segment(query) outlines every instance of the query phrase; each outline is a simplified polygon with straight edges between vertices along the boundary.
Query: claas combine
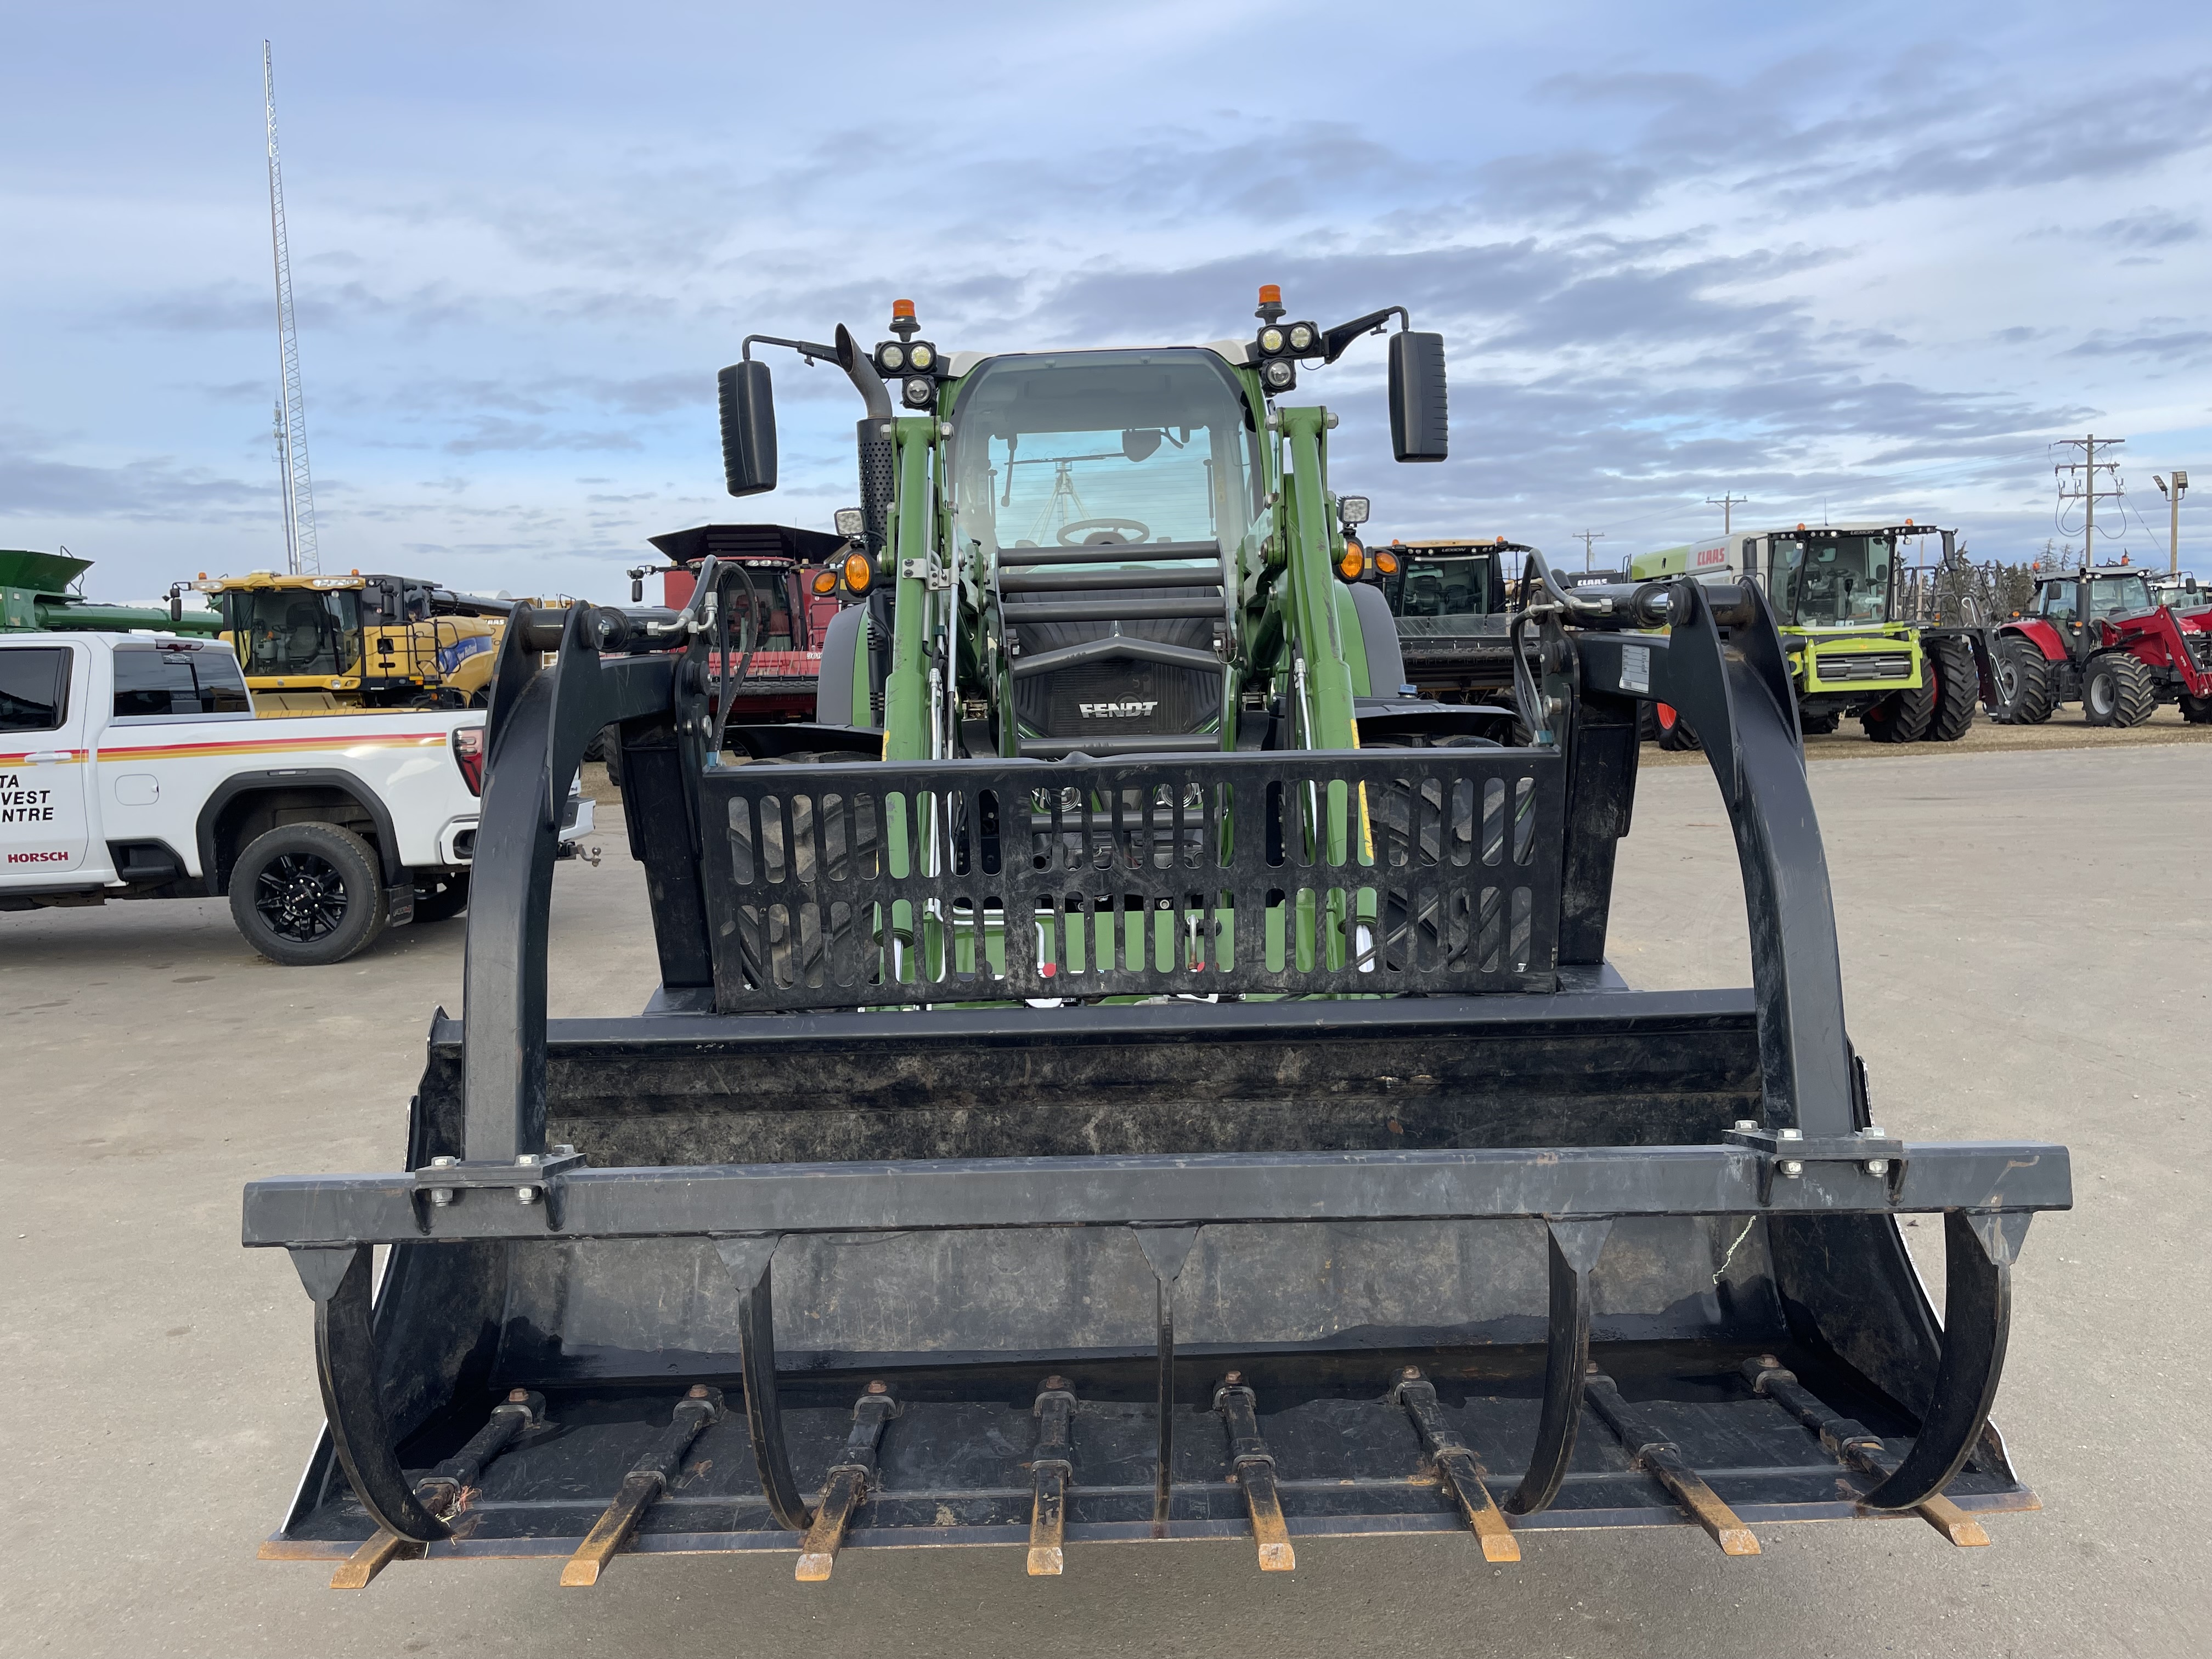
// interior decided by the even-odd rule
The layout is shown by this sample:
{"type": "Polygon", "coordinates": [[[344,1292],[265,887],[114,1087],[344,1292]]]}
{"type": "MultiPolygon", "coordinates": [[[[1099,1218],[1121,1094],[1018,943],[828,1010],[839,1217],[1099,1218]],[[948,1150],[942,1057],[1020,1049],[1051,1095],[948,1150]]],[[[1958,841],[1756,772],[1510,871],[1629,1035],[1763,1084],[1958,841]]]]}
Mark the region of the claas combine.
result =
{"type": "Polygon", "coordinates": [[[2069,1204],[2069,1157],[2055,1145],[1916,1143],[1880,1127],[1845,1023],[1831,896],[1776,622],[1753,584],[1564,585],[1534,554],[1512,630],[1510,705],[1445,707],[1401,700],[1391,617],[1346,548],[1328,471],[1335,416],[1291,394],[1371,333],[1383,332],[1396,457],[1445,455],[1444,352],[1396,307],[1324,330],[1263,294],[1257,331],[1212,346],[991,356],[939,351],[903,304],[883,343],[753,340],[720,380],[726,471],[739,495],[775,482],[770,343],[843,370],[864,400],[853,535],[876,572],[828,639],[817,720],[751,729],[713,700],[708,665],[745,647],[738,580],[709,562],[680,616],[645,624],[584,605],[518,615],[499,650],[468,939],[465,1019],[435,1018],[402,1164],[387,1173],[269,1178],[246,1189],[245,1243],[289,1250],[312,1302],[326,1429],[266,1557],[332,1560],[347,1586],[404,1557],[545,1556],[549,1583],[591,1584],[629,1553],[792,1552],[799,1579],[826,1579],[843,1548],[1001,1545],[1048,1577],[1106,1540],[1243,1540],[1263,1571],[1376,1534],[1467,1532],[1472,1561],[1592,1547],[1577,1532],[1680,1524],[1749,1555],[1768,1522],[1915,1516],[1971,1545],[1990,1512],[2036,1508],[1988,1418],[2007,1344],[2010,1271],[2033,1214],[2069,1204]],[[1659,698],[1695,721],[1735,832],[1752,949],[1749,989],[1634,991],[1604,959],[1617,842],[1630,830],[1640,704],[1659,698]],[[586,741],[618,724],[630,851],[645,866],[662,983],[635,1018],[547,1018],[547,915],[560,805],[586,741]],[[1940,1325],[1901,1241],[1905,1215],[1942,1216],[1948,1292],[1940,1325]]]}

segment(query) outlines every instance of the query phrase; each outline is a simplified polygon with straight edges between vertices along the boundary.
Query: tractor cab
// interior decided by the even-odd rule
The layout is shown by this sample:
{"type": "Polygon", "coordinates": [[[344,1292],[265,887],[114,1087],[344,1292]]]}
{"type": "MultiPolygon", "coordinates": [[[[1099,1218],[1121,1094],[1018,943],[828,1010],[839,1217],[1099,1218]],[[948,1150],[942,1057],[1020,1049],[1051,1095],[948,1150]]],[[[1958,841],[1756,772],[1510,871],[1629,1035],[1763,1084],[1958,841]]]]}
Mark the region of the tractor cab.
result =
{"type": "MultiPolygon", "coordinates": [[[[2090,581],[2090,619],[2100,621],[2146,614],[2157,605],[2143,573],[2135,569],[2108,568],[2092,571],[2090,581]]],[[[2079,619],[2079,572],[2041,575],[2032,614],[2054,623],[2071,625],[2079,619]]]]}
{"type": "Polygon", "coordinates": [[[1505,567],[1510,554],[1517,572],[1531,547],[1500,536],[1492,538],[1449,538],[1393,542],[1376,554],[1380,590],[1395,625],[1407,680],[1425,696],[1448,702],[1492,702],[1513,683],[1508,644],[1508,617],[1514,606],[1505,567]],[[1386,557],[1396,568],[1385,569],[1386,557]]]}

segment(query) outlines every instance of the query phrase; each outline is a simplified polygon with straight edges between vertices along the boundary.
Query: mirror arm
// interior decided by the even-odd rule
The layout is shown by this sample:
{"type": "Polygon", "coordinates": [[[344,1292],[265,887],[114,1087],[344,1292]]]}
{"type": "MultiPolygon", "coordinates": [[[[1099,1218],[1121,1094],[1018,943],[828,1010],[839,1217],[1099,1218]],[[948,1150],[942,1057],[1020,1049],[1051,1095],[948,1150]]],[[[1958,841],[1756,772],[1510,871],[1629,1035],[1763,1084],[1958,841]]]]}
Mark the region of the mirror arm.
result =
{"type": "Polygon", "coordinates": [[[751,361],[750,348],[755,342],[792,349],[798,352],[811,368],[817,360],[834,362],[841,362],[837,348],[819,343],[758,334],[746,336],[741,343],[741,358],[745,361],[751,361]]]}
{"type": "Polygon", "coordinates": [[[1378,332],[1394,314],[1401,319],[1401,327],[1411,330],[1410,314],[1403,306],[1389,306],[1349,322],[1339,325],[1324,331],[1322,337],[1324,364],[1332,364],[1360,337],[1370,332],[1378,332]]]}

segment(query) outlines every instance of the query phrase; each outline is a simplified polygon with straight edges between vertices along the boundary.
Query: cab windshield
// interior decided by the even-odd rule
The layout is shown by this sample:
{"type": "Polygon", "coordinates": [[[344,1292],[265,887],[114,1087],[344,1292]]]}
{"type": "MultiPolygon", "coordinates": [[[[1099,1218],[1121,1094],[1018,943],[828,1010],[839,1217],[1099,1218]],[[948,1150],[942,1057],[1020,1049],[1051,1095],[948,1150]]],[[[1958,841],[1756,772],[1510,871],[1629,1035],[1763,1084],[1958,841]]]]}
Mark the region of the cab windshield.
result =
{"type": "Polygon", "coordinates": [[[232,590],[222,595],[224,619],[248,676],[337,676],[355,672],[359,651],[359,600],[356,590],[283,589],[232,590]]]}
{"type": "Polygon", "coordinates": [[[1889,537],[1861,535],[1802,539],[1778,536],[1773,541],[1772,583],[1782,624],[1810,627],[1879,623],[1887,620],[1893,544],[1889,537]]]}
{"type": "MultiPolygon", "coordinates": [[[[2130,616],[2148,612],[2154,607],[2147,582],[2140,574],[2123,577],[2095,579],[2091,582],[2091,614],[2094,620],[2130,616]]],[[[2045,584],[2043,616],[2052,620],[2073,621],[2075,617],[2076,584],[2072,579],[2045,584]]]]}
{"type": "Polygon", "coordinates": [[[1489,615],[1497,610],[1495,560],[1490,556],[1443,556],[1401,552],[1401,570],[1385,582],[1384,596],[1394,616],[1426,617],[1489,615]]]}
{"type": "MultiPolygon", "coordinates": [[[[960,395],[951,418],[957,533],[963,559],[979,548],[994,561],[1002,548],[1240,542],[1254,516],[1255,465],[1245,400],[1230,369],[1211,352],[1195,349],[1036,354],[995,359],[980,367],[960,395]]],[[[1212,558],[1211,550],[1193,549],[1193,557],[1212,558]]]]}

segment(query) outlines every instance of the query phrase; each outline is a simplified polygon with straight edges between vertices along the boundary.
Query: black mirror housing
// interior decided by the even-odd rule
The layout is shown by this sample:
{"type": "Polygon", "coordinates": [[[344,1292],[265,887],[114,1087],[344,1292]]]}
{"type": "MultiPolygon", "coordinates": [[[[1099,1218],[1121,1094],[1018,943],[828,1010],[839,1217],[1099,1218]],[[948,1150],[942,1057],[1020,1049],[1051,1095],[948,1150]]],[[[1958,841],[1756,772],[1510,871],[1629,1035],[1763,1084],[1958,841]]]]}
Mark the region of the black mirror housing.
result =
{"type": "Polygon", "coordinates": [[[723,368],[718,376],[720,428],[727,491],[733,498],[774,490],[777,483],[777,445],[769,368],[766,362],[749,359],[723,368]]]}
{"type": "Polygon", "coordinates": [[[1395,459],[1401,462],[1435,462],[1449,458],[1448,400],[1443,340],[1441,334],[1404,331],[1389,337],[1389,392],[1392,436],[1395,459]]]}

